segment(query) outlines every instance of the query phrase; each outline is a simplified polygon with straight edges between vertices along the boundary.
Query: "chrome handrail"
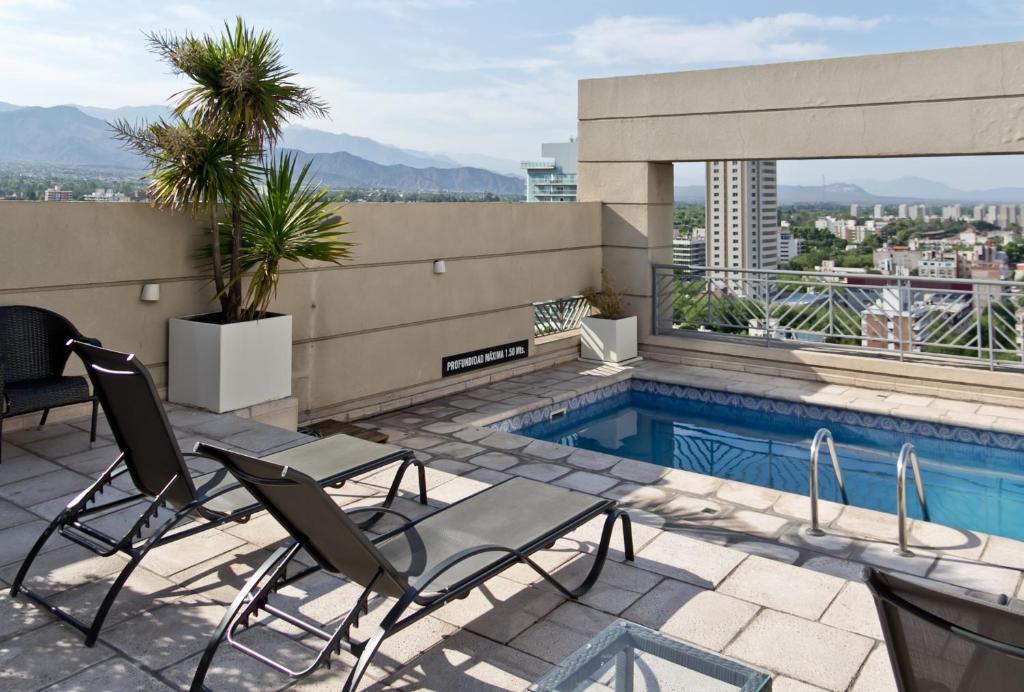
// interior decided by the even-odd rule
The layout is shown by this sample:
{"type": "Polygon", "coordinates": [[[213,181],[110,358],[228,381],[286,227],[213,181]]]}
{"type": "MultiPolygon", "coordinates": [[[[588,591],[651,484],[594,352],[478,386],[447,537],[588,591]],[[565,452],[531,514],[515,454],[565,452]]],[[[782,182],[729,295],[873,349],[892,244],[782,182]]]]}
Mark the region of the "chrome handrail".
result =
{"type": "Polygon", "coordinates": [[[807,533],[814,536],[822,536],[825,532],[819,528],[818,502],[819,498],[818,465],[822,441],[826,441],[837,483],[844,504],[849,504],[848,498],[832,436],[829,430],[824,427],[817,431],[810,448],[809,494],[811,506],[811,526],[807,533]]]}
{"type": "Polygon", "coordinates": [[[908,442],[902,446],[897,462],[897,493],[898,515],[898,534],[899,546],[896,553],[909,558],[915,554],[907,547],[906,524],[907,515],[906,500],[906,473],[909,460],[913,469],[916,489],[924,520],[930,522],[930,515],[927,505],[924,488],[914,444],[908,442]]]}

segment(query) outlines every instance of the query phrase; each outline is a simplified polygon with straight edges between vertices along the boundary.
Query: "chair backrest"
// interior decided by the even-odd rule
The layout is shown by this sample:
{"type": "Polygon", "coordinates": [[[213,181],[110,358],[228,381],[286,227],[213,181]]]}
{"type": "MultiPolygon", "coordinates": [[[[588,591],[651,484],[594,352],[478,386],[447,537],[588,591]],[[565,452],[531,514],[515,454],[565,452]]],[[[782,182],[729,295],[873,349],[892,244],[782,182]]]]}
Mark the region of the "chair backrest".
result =
{"type": "Polygon", "coordinates": [[[112,432],[122,452],[133,482],[140,491],[151,496],[158,495],[176,476],[179,481],[173,484],[165,497],[170,505],[180,508],[195,500],[196,494],[188,469],[149,372],[134,354],[127,354],[95,346],[79,341],[72,341],[70,345],[84,363],[95,392],[105,413],[112,432]]]}
{"type": "Polygon", "coordinates": [[[341,574],[364,587],[373,582],[373,590],[386,596],[400,597],[408,587],[407,583],[367,537],[313,478],[292,468],[200,442],[196,450],[222,463],[236,478],[281,524],[325,570],[341,574]]]}
{"type": "Polygon", "coordinates": [[[11,383],[61,375],[70,355],[67,341],[80,338],[79,332],[67,319],[52,311],[32,306],[12,305],[0,307],[0,360],[4,382],[11,383]]]}
{"type": "Polygon", "coordinates": [[[877,570],[870,570],[868,583],[875,600],[898,687],[902,690],[983,690],[990,692],[1020,690],[1024,676],[1024,616],[998,604],[943,590],[877,570]]]}

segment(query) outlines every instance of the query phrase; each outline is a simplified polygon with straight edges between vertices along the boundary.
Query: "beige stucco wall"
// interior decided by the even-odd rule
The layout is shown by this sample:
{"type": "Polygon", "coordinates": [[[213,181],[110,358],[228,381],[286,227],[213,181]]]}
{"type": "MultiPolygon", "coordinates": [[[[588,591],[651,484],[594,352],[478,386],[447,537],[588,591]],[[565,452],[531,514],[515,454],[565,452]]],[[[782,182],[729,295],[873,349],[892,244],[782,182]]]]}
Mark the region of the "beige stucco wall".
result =
{"type": "MultiPolygon", "coordinates": [[[[442,356],[533,336],[532,302],[575,294],[598,282],[601,259],[601,209],[599,204],[471,204],[351,204],[340,209],[356,244],[354,259],[342,266],[288,267],[274,309],[294,315],[294,388],[302,417],[323,416],[362,400],[439,382],[442,356]],[[446,274],[433,275],[433,260],[446,259],[446,274]]],[[[161,383],[166,377],[166,322],[169,317],[208,310],[210,292],[195,254],[203,238],[202,230],[185,216],[129,204],[0,202],[0,304],[26,303],[54,309],[70,317],[83,332],[116,349],[137,352],[161,383]],[[139,301],[140,286],[149,280],[161,283],[161,300],[153,305],[139,301]]]]}

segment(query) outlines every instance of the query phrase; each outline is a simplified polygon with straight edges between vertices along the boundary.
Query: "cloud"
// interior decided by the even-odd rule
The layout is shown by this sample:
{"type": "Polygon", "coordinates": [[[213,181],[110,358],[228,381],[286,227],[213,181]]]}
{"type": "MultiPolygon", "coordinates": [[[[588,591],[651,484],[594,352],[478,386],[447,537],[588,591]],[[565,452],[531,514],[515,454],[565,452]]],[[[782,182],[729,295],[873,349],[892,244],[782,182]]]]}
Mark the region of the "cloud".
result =
{"type": "Polygon", "coordinates": [[[474,0],[348,0],[339,4],[355,9],[370,10],[379,12],[395,19],[405,19],[416,12],[464,8],[475,4],[474,0]]]}
{"type": "Polygon", "coordinates": [[[626,16],[611,18],[601,18],[570,31],[571,41],[559,50],[575,59],[598,65],[608,65],[635,62],[659,62],[673,64],[767,60],[805,59],[823,56],[829,52],[829,46],[819,40],[800,40],[795,36],[802,33],[869,31],[883,22],[880,18],[863,19],[843,16],[821,16],[804,13],[788,13],[725,23],[692,24],[670,18],[626,16]]]}

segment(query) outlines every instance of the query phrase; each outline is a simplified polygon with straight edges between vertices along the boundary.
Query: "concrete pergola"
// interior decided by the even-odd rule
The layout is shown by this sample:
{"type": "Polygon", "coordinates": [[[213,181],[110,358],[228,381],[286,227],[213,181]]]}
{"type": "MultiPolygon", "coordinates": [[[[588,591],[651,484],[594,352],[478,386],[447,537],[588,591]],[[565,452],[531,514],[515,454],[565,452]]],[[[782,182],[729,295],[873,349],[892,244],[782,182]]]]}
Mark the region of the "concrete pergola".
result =
{"type": "Polygon", "coordinates": [[[721,69],[585,80],[579,83],[579,139],[578,200],[603,202],[602,236],[604,268],[618,285],[628,289],[634,312],[640,316],[640,340],[651,337],[652,294],[651,263],[671,263],[673,199],[673,162],[725,159],[797,159],[1024,154],[1024,42],[991,45],[721,69]]]}

